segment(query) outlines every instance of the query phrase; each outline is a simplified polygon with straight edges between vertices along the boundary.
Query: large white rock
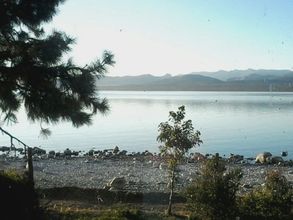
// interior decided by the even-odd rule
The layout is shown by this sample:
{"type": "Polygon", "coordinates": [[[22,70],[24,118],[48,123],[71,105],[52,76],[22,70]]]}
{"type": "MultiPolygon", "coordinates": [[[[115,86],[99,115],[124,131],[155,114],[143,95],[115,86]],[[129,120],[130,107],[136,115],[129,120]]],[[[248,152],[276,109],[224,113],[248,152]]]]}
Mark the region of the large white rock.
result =
{"type": "Polygon", "coordinates": [[[256,158],[255,162],[258,163],[262,163],[262,164],[270,162],[272,154],[269,152],[264,152],[262,153],[261,153],[256,156],[256,158]]]}

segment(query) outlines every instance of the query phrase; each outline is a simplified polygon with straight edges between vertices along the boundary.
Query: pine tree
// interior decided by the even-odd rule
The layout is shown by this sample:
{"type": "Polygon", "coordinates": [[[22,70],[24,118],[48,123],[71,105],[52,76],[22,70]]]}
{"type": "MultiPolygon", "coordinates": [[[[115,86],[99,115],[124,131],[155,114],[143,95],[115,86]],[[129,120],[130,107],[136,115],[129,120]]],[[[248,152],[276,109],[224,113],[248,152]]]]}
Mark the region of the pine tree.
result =
{"type": "Polygon", "coordinates": [[[97,95],[96,79],[101,78],[107,71],[107,67],[114,64],[113,56],[110,52],[105,51],[102,58],[84,67],[79,66],[74,64],[72,60],[64,61],[63,55],[71,50],[70,46],[74,43],[74,39],[61,32],[55,31],[49,34],[45,33],[42,25],[50,21],[57,11],[57,6],[65,1],[63,0],[0,0],[0,112],[2,116],[1,120],[7,120],[16,121],[16,114],[23,103],[29,120],[50,123],[56,123],[62,121],[70,121],[76,127],[86,124],[90,124],[93,115],[99,112],[103,113],[108,110],[107,99],[100,99],[97,95]]]}

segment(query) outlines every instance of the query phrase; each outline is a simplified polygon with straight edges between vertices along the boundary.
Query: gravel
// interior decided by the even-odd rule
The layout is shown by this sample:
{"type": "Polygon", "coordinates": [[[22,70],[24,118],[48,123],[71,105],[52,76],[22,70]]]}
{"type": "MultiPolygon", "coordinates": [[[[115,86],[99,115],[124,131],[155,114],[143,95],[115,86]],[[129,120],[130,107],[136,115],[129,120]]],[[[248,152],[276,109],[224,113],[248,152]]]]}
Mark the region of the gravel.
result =
{"type": "MultiPolygon", "coordinates": [[[[39,188],[68,187],[72,186],[84,188],[104,188],[114,177],[124,177],[126,181],[126,185],[122,187],[126,190],[142,192],[164,192],[168,191],[168,172],[166,164],[158,158],[150,157],[146,157],[138,159],[133,157],[121,159],[97,159],[93,157],[74,157],[67,159],[63,158],[39,159],[35,159],[33,163],[34,169],[35,186],[39,188]]],[[[254,187],[264,184],[266,172],[272,169],[281,171],[288,181],[293,182],[293,167],[285,166],[246,164],[227,164],[228,169],[238,168],[242,169],[243,176],[241,184],[241,191],[246,191],[250,190],[254,187]]],[[[196,163],[187,163],[179,166],[179,180],[176,186],[177,191],[189,185],[196,176],[200,174],[200,168],[202,163],[198,162],[196,163]]],[[[0,170],[11,168],[16,169],[25,169],[25,160],[18,158],[10,158],[0,157],[0,170]]]]}

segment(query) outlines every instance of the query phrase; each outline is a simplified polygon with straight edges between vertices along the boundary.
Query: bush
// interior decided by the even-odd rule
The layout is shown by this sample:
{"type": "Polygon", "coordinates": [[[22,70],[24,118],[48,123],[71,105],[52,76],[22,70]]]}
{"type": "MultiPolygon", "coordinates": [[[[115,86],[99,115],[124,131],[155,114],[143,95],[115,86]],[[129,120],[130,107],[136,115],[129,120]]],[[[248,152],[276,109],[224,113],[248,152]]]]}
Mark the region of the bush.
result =
{"type": "Polygon", "coordinates": [[[293,201],[293,194],[292,189],[289,184],[285,177],[281,175],[281,173],[277,171],[272,171],[267,174],[265,185],[243,196],[240,201],[240,205],[241,215],[246,219],[292,219],[293,217],[292,213],[293,201]]]}
{"type": "Polygon", "coordinates": [[[28,220],[37,219],[37,213],[39,205],[38,202],[38,198],[37,194],[34,189],[34,187],[30,184],[26,175],[22,175],[13,170],[6,171],[2,171],[0,174],[0,191],[1,199],[0,197],[1,211],[1,220],[10,219],[17,219],[28,220]]]}
{"type": "Polygon", "coordinates": [[[192,213],[191,219],[215,219],[219,220],[224,219],[235,219],[237,212],[236,192],[237,192],[240,182],[241,176],[241,172],[238,168],[229,172],[226,172],[225,163],[224,161],[220,159],[218,155],[211,159],[206,161],[202,170],[202,174],[197,178],[187,190],[188,207],[192,213]]]}

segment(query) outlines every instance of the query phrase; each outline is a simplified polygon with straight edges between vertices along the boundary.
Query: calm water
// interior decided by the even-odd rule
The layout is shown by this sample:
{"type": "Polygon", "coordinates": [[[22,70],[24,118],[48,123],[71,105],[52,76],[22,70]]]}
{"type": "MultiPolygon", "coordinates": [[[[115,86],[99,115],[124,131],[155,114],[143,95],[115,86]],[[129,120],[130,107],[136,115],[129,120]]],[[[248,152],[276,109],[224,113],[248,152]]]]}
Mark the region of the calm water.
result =
{"type": "MultiPolygon", "coordinates": [[[[177,109],[179,105],[186,105],[187,119],[192,119],[195,128],[201,131],[203,144],[196,150],[203,153],[213,153],[217,152],[221,154],[238,153],[247,156],[255,156],[258,152],[269,151],[277,155],[282,151],[288,151],[290,158],[293,158],[293,93],[235,92],[147,92],[103,91],[100,96],[108,98],[112,110],[106,115],[96,115],[92,126],[76,129],[69,123],[64,123],[50,127],[53,133],[48,139],[39,138],[40,124],[33,124],[27,121],[24,111],[19,112],[19,124],[3,127],[30,146],[40,146],[47,150],[63,150],[67,148],[78,150],[101,149],[112,148],[116,145],[129,151],[158,151],[158,144],[156,140],[158,133],[157,128],[159,123],[168,119],[168,111],[177,109]]],[[[9,145],[9,139],[0,133],[0,145],[9,145]]]]}

